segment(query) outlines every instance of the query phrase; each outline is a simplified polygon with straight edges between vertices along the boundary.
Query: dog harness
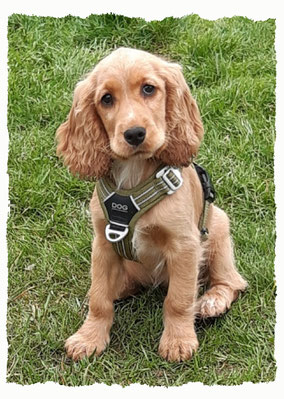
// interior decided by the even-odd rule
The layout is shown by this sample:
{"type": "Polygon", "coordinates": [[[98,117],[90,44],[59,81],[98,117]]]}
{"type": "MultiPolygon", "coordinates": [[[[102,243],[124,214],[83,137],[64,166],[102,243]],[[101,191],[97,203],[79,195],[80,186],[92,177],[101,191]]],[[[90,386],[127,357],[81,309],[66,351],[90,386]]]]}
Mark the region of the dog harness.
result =
{"type": "MultiPolygon", "coordinates": [[[[136,222],[141,216],[168,195],[172,195],[182,186],[183,182],[180,169],[170,166],[162,165],[146,181],[141,183],[133,189],[127,190],[117,190],[110,178],[104,177],[98,180],[96,187],[101,206],[108,223],[105,230],[106,239],[113,244],[114,250],[122,257],[134,261],[138,261],[132,241],[136,222]]],[[[215,192],[208,173],[201,167],[194,163],[193,165],[199,177],[203,189],[204,197],[204,204],[202,213],[199,224],[202,240],[206,240],[208,236],[208,231],[206,224],[208,213],[210,203],[214,201],[215,197],[215,192]]]]}

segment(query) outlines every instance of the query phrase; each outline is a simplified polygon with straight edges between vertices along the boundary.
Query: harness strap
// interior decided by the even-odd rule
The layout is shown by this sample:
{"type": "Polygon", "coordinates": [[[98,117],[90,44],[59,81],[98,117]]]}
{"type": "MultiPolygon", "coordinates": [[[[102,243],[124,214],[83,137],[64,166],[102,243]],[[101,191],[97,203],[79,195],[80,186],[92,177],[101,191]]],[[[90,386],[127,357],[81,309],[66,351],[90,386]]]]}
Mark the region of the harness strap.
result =
{"type": "Polygon", "coordinates": [[[104,214],[109,223],[106,227],[105,233],[108,240],[113,243],[115,251],[121,256],[127,259],[137,261],[136,252],[132,242],[133,235],[136,222],[143,214],[166,196],[174,193],[183,183],[180,170],[176,168],[168,166],[161,166],[158,170],[145,181],[133,189],[129,190],[117,190],[110,179],[105,177],[100,179],[97,184],[97,191],[104,214]]]}
{"type": "Polygon", "coordinates": [[[207,221],[210,204],[214,201],[216,197],[216,193],[212,183],[209,175],[205,169],[195,163],[193,163],[194,166],[200,180],[202,186],[203,192],[204,202],[203,209],[199,222],[199,228],[201,235],[201,240],[205,242],[208,238],[209,232],[207,227],[207,221]]]}
{"type": "MultiPolygon", "coordinates": [[[[101,178],[97,183],[96,187],[101,206],[108,224],[105,231],[106,237],[113,244],[114,250],[122,257],[134,261],[138,261],[135,249],[133,243],[133,237],[136,221],[147,211],[166,196],[172,194],[182,186],[183,182],[180,169],[168,166],[160,166],[157,171],[146,180],[131,190],[116,190],[116,188],[110,179],[106,177],[101,178]]],[[[215,191],[210,178],[205,169],[193,162],[193,165],[201,182],[203,193],[204,201],[202,213],[199,222],[199,228],[202,242],[207,240],[209,232],[206,226],[210,204],[215,200],[215,191]]]]}

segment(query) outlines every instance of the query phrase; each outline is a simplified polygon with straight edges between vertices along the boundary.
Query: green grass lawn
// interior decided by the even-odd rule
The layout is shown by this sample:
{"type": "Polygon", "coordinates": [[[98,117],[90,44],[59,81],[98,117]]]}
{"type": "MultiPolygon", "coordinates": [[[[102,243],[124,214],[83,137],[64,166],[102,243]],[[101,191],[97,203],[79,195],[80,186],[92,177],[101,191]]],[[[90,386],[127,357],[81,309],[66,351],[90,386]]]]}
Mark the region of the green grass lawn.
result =
{"type": "Polygon", "coordinates": [[[57,18],[13,15],[9,19],[9,103],[8,122],[9,138],[10,213],[8,221],[9,294],[7,328],[9,347],[6,381],[24,384],[51,381],[70,386],[99,383],[128,385],[134,383],[153,385],[176,386],[195,381],[211,384],[235,385],[246,381],[265,382],[274,380],[276,368],[274,354],[275,299],[276,284],[274,278],[275,213],[273,170],[273,155],[275,135],[275,51],[274,46],[275,20],[255,22],[243,17],[225,18],[214,21],[203,20],[196,15],[146,22],[142,19],[111,15],[91,16],[85,19],[74,17],[57,18]],[[115,320],[111,333],[111,344],[101,357],[74,363],[65,357],[64,340],[81,325],[87,310],[86,294],[90,284],[89,274],[92,234],[88,206],[95,183],[74,179],[56,157],[55,130],[65,119],[70,108],[74,86],[79,79],[95,65],[98,60],[120,46],[137,47],[166,57],[183,65],[185,77],[199,105],[206,133],[197,161],[210,171],[218,195],[216,203],[230,214],[238,268],[249,283],[249,289],[225,316],[215,320],[197,321],[196,326],[200,347],[192,360],[184,363],[168,363],[158,356],[157,351],[162,329],[162,304],[165,293],[160,289],[143,290],[140,295],[115,303],[115,320]]]}

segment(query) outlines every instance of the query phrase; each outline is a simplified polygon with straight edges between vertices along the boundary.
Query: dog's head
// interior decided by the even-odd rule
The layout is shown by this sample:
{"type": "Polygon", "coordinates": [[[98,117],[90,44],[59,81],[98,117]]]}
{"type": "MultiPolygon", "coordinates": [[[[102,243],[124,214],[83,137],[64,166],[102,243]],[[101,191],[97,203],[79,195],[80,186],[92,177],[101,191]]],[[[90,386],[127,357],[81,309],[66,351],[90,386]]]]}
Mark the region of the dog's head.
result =
{"type": "Polygon", "coordinates": [[[183,166],[188,166],[192,156],[196,155],[203,135],[203,128],[197,105],[191,94],[183,76],[181,68],[178,64],[170,63],[158,57],[143,51],[125,48],[121,48],[116,50],[97,64],[93,71],[82,81],[78,83],[75,89],[73,103],[67,121],[61,125],[57,131],[58,147],[58,154],[62,155],[71,172],[84,176],[99,178],[108,173],[113,159],[125,160],[134,157],[145,159],[155,158],[168,165],[183,166]]]}

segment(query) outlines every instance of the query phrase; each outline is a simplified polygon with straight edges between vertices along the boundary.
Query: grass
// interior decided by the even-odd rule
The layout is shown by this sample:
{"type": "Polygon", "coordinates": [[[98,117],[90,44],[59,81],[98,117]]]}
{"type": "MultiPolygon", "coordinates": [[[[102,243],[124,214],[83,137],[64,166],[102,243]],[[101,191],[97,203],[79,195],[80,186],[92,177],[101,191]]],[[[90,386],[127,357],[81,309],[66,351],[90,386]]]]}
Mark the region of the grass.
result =
{"type": "Polygon", "coordinates": [[[112,15],[92,15],[85,19],[69,16],[62,18],[39,17],[13,14],[9,19],[9,94],[8,127],[10,139],[8,168],[10,179],[10,213],[8,221],[8,249],[9,271],[7,332],[9,344],[7,381],[23,384],[51,381],[70,386],[90,385],[96,382],[126,385],[133,383],[168,386],[177,386],[198,380],[206,384],[238,385],[246,381],[266,382],[275,380],[276,365],[274,355],[275,296],[276,286],[274,275],[275,214],[273,171],[273,151],[275,136],[275,52],[274,48],[275,20],[253,21],[243,17],[225,18],[214,21],[203,20],[196,15],[146,22],[142,19],[112,15]],[[66,358],[63,347],[65,339],[81,325],[87,310],[86,294],[90,284],[89,274],[92,234],[90,221],[87,211],[94,184],[73,178],[56,157],[55,132],[68,113],[75,83],[101,58],[118,46],[138,47],[183,64],[185,77],[200,107],[206,134],[198,159],[210,172],[218,194],[217,204],[228,212],[231,218],[238,268],[249,282],[249,289],[224,317],[195,323],[201,348],[191,361],[180,364],[166,362],[158,356],[157,349],[162,330],[162,304],[165,293],[160,289],[143,290],[140,295],[115,303],[116,318],[111,333],[111,343],[102,357],[74,363],[66,358]]]}

